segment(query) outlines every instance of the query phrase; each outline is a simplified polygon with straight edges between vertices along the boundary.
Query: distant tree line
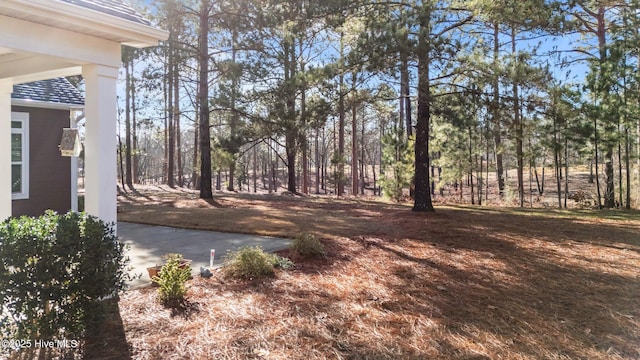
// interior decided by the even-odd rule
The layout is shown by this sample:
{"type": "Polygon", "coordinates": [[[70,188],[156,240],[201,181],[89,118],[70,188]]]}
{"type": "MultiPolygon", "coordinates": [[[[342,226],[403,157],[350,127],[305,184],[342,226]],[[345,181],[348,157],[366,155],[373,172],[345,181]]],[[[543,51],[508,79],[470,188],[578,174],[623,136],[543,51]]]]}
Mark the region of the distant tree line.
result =
{"type": "Polygon", "coordinates": [[[487,199],[489,173],[496,179],[494,191],[501,197],[512,196],[520,207],[531,201],[524,178],[537,179],[534,192],[544,193],[543,169],[553,168],[559,208],[568,206],[570,166],[585,165],[591,168],[598,208],[635,207],[640,203],[639,28],[639,0],[614,1],[484,0],[465,1],[263,0],[161,0],[148,5],[144,2],[135,5],[172,34],[166,42],[152,50],[123,49],[123,78],[121,162],[123,186],[133,188],[136,183],[152,181],[200,189],[201,198],[212,198],[212,189],[277,191],[281,185],[293,193],[332,193],[338,196],[381,193],[381,186],[395,198],[411,195],[415,211],[433,211],[432,197],[447,186],[460,192],[465,186],[475,204],[487,199]],[[516,187],[511,190],[506,179],[508,168],[516,171],[516,187]]]}

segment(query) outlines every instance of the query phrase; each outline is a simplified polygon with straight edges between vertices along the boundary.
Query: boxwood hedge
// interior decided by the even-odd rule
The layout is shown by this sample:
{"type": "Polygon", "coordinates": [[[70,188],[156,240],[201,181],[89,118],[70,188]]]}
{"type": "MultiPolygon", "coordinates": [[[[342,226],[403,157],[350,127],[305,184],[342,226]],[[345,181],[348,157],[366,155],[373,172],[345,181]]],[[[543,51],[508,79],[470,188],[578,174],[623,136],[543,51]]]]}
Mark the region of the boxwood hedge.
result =
{"type": "Polygon", "coordinates": [[[43,341],[81,339],[89,323],[103,315],[102,299],[116,295],[125,287],[128,260],[124,253],[124,245],[117,240],[113,224],[108,224],[95,217],[82,213],[71,212],[61,215],[50,211],[39,217],[29,217],[9,218],[0,224],[0,303],[2,307],[0,315],[0,337],[4,339],[43,341]]]}

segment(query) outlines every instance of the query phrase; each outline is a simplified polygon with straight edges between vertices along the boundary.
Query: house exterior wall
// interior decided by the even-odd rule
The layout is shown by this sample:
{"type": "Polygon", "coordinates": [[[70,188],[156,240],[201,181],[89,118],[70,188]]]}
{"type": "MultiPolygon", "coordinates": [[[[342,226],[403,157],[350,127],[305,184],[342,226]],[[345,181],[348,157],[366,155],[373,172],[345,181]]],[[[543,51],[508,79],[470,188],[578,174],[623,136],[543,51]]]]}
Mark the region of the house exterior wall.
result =
{"type": "Polygon", "coordinates": [[[29,199],[12,201],[12,216],[28,215],[33,216],[42,215],[48,208],[63,214],[71,208],[71,185],[70,158],[61,156],[58,146],[62,135],[63,128],[69,127],[69,111],[39,108],[33,108],[17,106],[12,106],[12,112],[29,112],[29,140],[30,144],[29,157],[29,199]]]}

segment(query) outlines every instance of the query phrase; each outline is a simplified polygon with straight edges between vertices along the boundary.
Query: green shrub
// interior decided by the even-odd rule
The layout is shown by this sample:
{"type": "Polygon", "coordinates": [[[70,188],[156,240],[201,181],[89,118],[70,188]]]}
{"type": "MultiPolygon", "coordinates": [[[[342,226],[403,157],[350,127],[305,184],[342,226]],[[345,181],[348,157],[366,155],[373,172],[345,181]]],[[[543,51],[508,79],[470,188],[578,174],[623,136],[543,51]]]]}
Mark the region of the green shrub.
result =
{"type": "Polygon", "coordinates": [[[325,252],[324,245],[319,241],[315,235],[306,233],[298,236],[294,239],[289,247],[303,257],[325,257],[325,252]]]}
{"type": "Polygon", "coordinates": [[[34,340],[60,340],[81,338],[90,322],[104,314],[103,298],[116,295],[125,288],[127,258],[124,254],[125,245],[117,241],[112,224],[107,224],[95,217],[72,212],[62,215],[50,211],[39,217],[9,218],[0,224],[0,326],[0,337],[5,339],[34,340]]]}
{"type": "Polygon", "coordinates": [[[264,252],[262,248],[258,246],[253,247],[247,246],[232,252],[225,256],[223,271],[226,276],[232,278],[248,279],[259,278],[274,275],[274,264],[273,255],[264,252]]]}
{"type": "Polygon", "coordinates": [[[159,292],[160,299],[164,305],[174,307],[179,306],[184,301],[184,297],[187,291],[186,284],[191,275],[191,268],[189,263],[183,263],[183,256],[180,254],[167,254],[167,260],[157,275],[152,280],[159,285],[158,293],[159,292]]]}

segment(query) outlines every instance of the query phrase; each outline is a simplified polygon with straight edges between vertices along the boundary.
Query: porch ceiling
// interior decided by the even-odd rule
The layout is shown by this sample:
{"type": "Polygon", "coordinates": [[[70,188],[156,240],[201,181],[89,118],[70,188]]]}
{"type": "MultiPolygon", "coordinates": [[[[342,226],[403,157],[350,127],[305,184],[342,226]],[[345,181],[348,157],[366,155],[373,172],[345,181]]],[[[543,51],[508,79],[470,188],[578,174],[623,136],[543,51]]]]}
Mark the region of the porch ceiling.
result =
{"type": "Polygon", "coordinates": [[[58,77],[62,77],[81,74],[81,63],[62,58],[57,57],[18,51],[0,48],[0,79],[12,79],[12,83],[16,84],[58,77]]]}

